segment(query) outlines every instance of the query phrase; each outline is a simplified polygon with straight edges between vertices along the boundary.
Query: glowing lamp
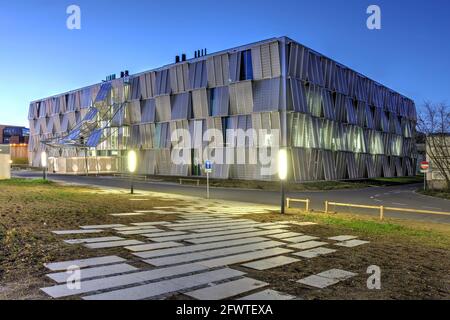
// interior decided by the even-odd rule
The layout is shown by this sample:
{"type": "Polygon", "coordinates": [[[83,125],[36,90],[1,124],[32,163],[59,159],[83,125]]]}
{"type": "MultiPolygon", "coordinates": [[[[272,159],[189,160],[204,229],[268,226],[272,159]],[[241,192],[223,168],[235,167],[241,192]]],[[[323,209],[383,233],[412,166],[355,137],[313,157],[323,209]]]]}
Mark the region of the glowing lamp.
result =
{"type": "Polygon", "coordinates": [[[41,165],[43,168],[47,168],[47,154],[44,150],[41,154],[41,165]]]}
{"type": "Polygon", "coordinates": [[[288,171],[288,160],[287,151],[286,149],[282,149],[279,151],[278,158],[278,171],[280,180],[285,180],[287,179],[288,171]]]}
{"type": "Polygon", "coordinates": [[[133,173],[136,171],[137,165],[137,155],[135,151],[133,150],[128,152],[128,168],[129,172],[133,173]]]}

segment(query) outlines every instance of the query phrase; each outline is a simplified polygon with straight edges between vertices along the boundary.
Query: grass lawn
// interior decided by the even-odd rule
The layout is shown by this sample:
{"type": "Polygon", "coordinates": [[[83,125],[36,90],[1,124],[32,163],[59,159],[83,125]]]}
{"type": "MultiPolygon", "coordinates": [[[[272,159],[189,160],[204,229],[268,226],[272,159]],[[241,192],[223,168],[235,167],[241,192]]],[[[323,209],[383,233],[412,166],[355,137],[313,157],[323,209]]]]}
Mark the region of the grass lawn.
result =
{"type": "Polygon", "coordinates": [[[450,190],[430,190],[424,191],[423,189],[418,191],[419,193],[430,196],[437,197],[450,200],[450,190]]]}
{"type": "MultiPolygon", "coordinates": [[[[340,250],[335,254],[321,258],[306,260],[285,267],[263,272],[245,270],[250,277],[275,284],[273,289],[300,296],[306,299],[403,299],[424,298],[449,299],[450,241],[450,229],[448,225],[406,222],[389,219],[382,223],[371,217],[358,217],[346,215],[305,214],[291,208],[286,215],[272,214],[256,214],[245,217],[257,221],[271,222],[284,220],[295,221],[314,221],[320,224],[308,227],[293,226],[291,230],[323,238],[344,234],[357,235],[362,239],[371,241],[370,245],[358,247],[348,251],[340,250]],[[331,289],[317,290],[305,290],[295,284],[295,279],[337,267],[358,272],[358,283],[366,283],[366,267],[376,264],[382,268],[383,291],[371,291],[352,284],[338,284],[331,289]]],[[[61,240],[66,238],[52,234],[51,230],[77,229],[82,225],[142,222],[142,217],[113,217],[108,214],[150,209],[156,206],[188,205],[186,200],[176,200],[165,197],[152,197],[150,201],[130,201],[130,195],[117,192],[106,193],[96,189],[85,187],[65,186],[40,180],[14,179],[0,183],[0,299],[49,299],[38,288],[54,284],[44,276],[49,271],[42,265],[46,263],[99,256],[99,252],[88,249],[80,245],[67,245],[61,240]]],[[[122,248],[102,250],[101,255],[117,254],[128,259],[134,257],[122,248]]],[[[145,221],[169,221],[177,218],[172,215],[158,215],[146,214],[145,221]]],[[[139,240],[139,235],[130,237],[139,240]]],[[[81,234],[79,238],[90,237],[81,234]]]]}
{"type": "MultiPolygon", "coordinates": [[[[416,176],[414,177],[380,178],[364,180],[344,181],[324,181],[300,183],[289,183],[288,187],[290,191],[315,191],[326,190],[349,189],[353,189],[366,188],[372,186],[395,186],[416,183],[421,183],[424,177],[416,176]]],[[[210,185],[214,187],[234,188],[258,189],[263,190],[279,190],[280,187],[279,182],[267,181],[228,180],[212,179],[210,181],[210,185]]],[[[179,178],[175,177],[158,176],[154,176],[153,179],[174,182],[179,182],[179,178]]],[[[206,179],[202,178],[191,177],[193,180],[200,179],[200,183],[206,185],[206,179]]]]}

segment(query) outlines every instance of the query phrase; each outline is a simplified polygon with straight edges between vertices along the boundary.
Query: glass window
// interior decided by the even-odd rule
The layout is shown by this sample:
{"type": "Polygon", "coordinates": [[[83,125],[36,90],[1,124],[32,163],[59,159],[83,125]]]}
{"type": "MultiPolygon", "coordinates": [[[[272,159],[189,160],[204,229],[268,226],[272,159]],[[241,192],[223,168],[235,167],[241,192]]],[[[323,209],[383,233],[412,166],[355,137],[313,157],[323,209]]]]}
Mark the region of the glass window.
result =
{"type": "Polygon", "coordinates": [[[242,52],[241,59],[240,81],[247,80],[252,80],[253,78],[253,70],[252,61],[251,50],[247,50],[242,52]]]}

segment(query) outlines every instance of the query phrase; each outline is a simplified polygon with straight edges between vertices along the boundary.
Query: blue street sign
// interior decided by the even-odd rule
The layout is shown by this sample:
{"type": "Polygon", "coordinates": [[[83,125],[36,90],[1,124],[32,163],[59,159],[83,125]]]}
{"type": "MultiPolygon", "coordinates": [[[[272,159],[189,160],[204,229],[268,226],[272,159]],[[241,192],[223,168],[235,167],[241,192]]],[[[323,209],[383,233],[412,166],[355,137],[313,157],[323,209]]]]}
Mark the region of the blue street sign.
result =
{"type": "Polygon", "coordinates": [[[212,168],[212,162],[210,160],[206,160],[205,165],[205,169],[207,170],[211,170],[212,168]]]}

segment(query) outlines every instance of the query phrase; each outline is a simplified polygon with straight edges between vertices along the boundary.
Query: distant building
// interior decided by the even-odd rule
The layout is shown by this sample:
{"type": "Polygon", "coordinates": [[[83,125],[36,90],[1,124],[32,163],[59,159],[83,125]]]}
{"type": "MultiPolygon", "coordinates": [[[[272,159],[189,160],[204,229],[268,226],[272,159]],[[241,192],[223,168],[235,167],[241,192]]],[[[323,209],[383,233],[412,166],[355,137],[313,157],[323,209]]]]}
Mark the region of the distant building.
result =
{"type": "Polygon", "coordinates": [[[4,180],[12,178],[11,177],[11,162],[10,147],[11,146],[7,145],[0,144],[0,180],[4,180]]]}
{"type": "Polygon", "coordinates": [[[430,166],[431,170],[427,174],[427,183],[430,188],[435,189],[439,189],[450,188],[450,186],[446,186],[446,181],[443,173],[444,169],[448,176],[450,172],[450,134],[445,135],[441,135],[437,142],[435,142],[436,147],[431,149],[430,142],[431,137],[427,137],[427,144],[426,148],[427,152],[427,161],[430,162],[430,166]],[[439,161],[439,165],[434,162],[439,161]],[[433,163],[433,158],[435,160],[433,163]]]}
{"type": "Polygon", "coordinates": [[[28,145],[30,133],[30,130],[24,127],[4,125],[0,125],[0,145],[9,145],[10,154],[13,164],[28,164],[28,145]]]}

